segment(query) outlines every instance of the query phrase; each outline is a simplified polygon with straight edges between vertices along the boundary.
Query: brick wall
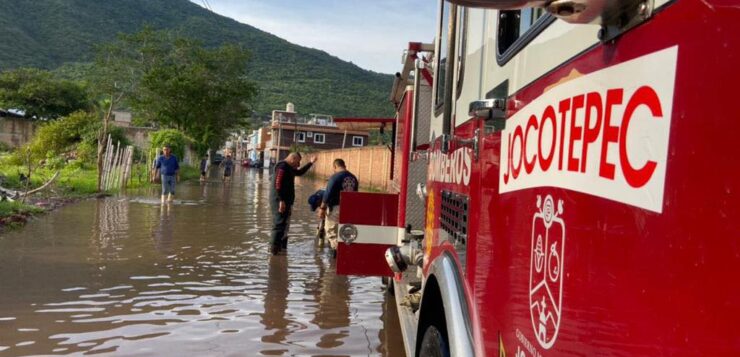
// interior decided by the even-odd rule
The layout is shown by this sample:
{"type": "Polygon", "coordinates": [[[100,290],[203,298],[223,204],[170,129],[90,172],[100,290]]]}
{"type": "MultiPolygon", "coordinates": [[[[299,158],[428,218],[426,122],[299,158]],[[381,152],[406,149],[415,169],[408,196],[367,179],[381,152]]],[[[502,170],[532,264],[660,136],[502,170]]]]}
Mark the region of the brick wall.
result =
{"type": "Polygon", "coordinates": [[[385,146],[370,146],[366,147],[350,148],[323,151],[315,153],[306,154],[303,161],[306,162],[313,156],[317,156],[318,160],[311,171],[317,178],[325,180],[333,174],[333,169],[332,164],[335,158],[340,158],[344,160],[349,171],[353,173],[358,179],[361,187],[364,189],[375,189],[386,192],[391,189],[390,177],[391,169],[391,152],[389,148],[385,146]]]}

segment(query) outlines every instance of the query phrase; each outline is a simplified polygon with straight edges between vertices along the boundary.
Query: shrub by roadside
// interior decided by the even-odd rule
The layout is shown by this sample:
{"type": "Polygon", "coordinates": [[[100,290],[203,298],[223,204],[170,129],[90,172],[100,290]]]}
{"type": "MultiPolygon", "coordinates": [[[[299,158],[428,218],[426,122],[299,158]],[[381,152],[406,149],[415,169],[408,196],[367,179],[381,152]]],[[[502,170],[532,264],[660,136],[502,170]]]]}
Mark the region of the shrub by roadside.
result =
{"type": "Polygon", "coordinates": [[[44,212],[43,208],[38,207],[31,205],[23,204],[19,202],[0,201],[0,233],[8,229],[12,229],[24,225],[31,216],[35,214],[39,214],[44,212]]]}

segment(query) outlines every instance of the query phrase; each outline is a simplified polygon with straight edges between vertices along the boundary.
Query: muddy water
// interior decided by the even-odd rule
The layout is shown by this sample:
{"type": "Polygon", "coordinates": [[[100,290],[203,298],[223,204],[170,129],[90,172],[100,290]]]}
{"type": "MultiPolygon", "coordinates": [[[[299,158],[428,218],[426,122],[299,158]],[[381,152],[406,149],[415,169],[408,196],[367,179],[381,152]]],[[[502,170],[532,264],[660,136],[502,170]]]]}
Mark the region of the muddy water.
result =
{"type": "Polygon", "coordinates": [[[257,356],[261,355],[342,356],[403,356],[403,349],[393,300],[381,290],[380,278],[339,277],[326,250],[314,238],[316,219],[304,201],[317,185],[310,181],[297,182],[297,203],[292,222],[288,255],[271,257],[267,254],[270,225],[267,176],[256,170],[238,170],[232,184],[224,185],[214,177],[206,184],[179,184],[176,202],[162,206],[156,199],[156,190],[136,192],[129,196],[87,201],[65,207],[31,223],[22,230],[0,237],[0,356],[110,353],[117,356],[257,356]]]}

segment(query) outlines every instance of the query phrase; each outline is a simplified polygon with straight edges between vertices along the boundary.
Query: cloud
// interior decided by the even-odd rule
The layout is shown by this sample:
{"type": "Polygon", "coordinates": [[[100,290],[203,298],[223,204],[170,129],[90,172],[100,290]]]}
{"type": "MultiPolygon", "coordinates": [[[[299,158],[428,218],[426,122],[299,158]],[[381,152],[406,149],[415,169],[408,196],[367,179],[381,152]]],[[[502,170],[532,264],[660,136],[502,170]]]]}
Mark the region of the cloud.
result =
{"type": "MultiPolygon", "coordinates": [[[[399,70],[401,54],[407,43],[416,41],[431,42],[433,38],[436,13],[436,3],[426,0],[378,0],[365,2],[332,0],[207,0],[214,12],[250,25],[300,45],[323,50],[344,60],[351,61],[360,67],[384,73],[393,73],[399,70]]],[[[204,0],[190,0],[203,7],[204,0]]]]}

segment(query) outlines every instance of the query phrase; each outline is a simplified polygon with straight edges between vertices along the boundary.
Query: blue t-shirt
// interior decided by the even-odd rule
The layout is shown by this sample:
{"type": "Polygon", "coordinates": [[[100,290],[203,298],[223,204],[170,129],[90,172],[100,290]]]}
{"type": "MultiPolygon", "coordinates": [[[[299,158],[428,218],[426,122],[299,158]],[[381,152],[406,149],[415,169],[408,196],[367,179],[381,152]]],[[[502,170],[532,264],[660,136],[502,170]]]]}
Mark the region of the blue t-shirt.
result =
{"type": "Polygon", "coordinates": [[[343,191],[357,191],[359,186],[357,178],[351,173],[345,170],[334,174],[329,179],[326,190],[324,194],[323,200],[329,208],[339,205],[340,201],[340,193],[343,191]]]}
{"type": "Polygon", "coordinates": [[[230,158],[225,158],[222,164],[224,167],[225,171],[230,172],[231,172],[232,168],[233,168],[234,164],[233,160],[230,158]]]}
{"type": "Polygon", "coordinates": [[[168,176],[174,176],[179,168],[178,160],[176,156],[171,154],[169,158],[167,158],[163,155],[157,159],[155,167],[160,170],[161,175],[168,176]]]}

